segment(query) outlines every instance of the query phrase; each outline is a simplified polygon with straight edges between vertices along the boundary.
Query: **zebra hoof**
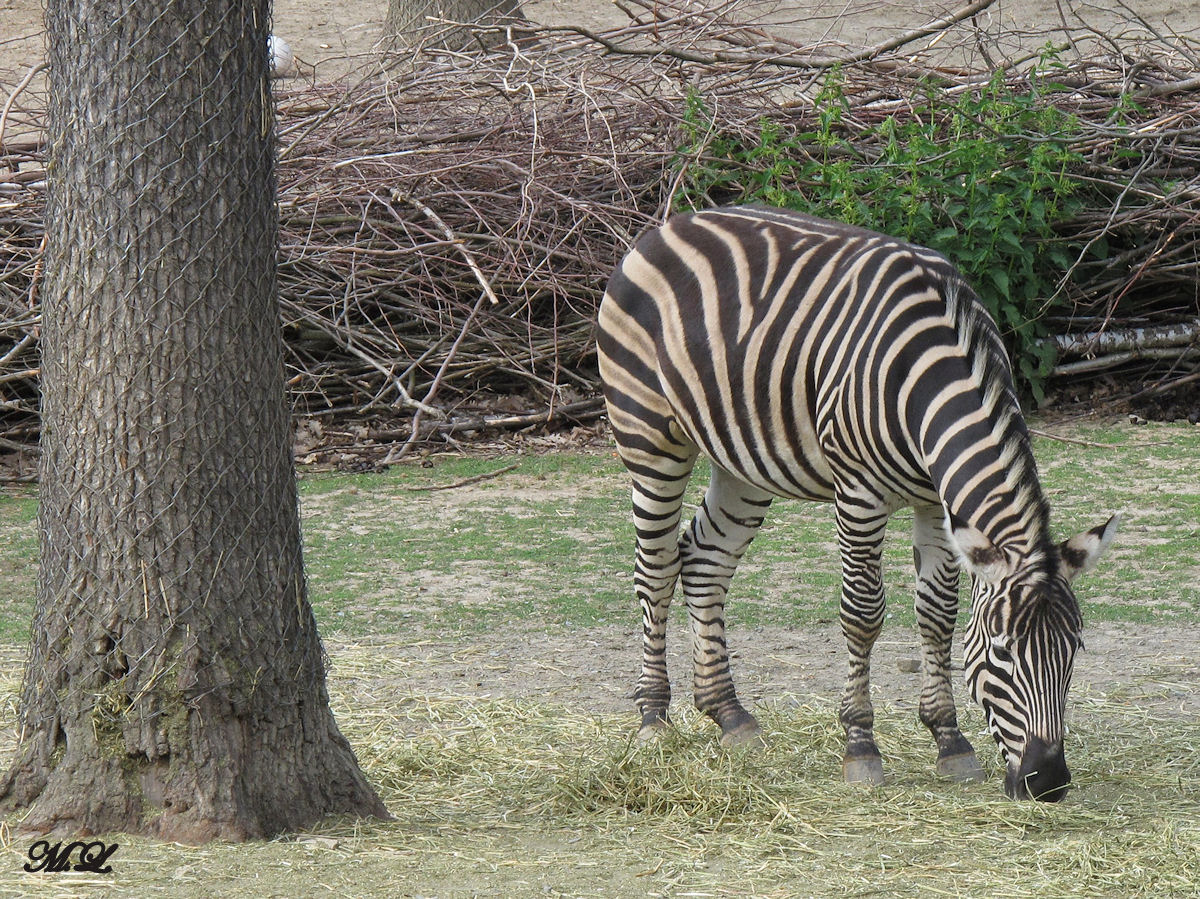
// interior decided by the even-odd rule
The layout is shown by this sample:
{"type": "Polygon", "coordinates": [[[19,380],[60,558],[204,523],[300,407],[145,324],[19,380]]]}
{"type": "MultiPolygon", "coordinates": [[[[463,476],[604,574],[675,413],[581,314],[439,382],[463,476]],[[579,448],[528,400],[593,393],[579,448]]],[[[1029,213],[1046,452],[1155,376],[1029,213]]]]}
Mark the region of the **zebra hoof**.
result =
{"type": "Polygon", "coordinates": [[[720,738],[720,745],[725,748],[732,748],[753,745],[765,745],[765,739],[762,734],[761,728],[753,718],[749,719],[733,729],[723,732],[720,738]]]}
{"type": "Polygon", "coordinates": [[[939,776],[947,778],[960,783],[979,782],[984,781],[984,772],[974,752],[972,751],[953,755],[939,756],[936,765],[936,772],[939,776]]]}
{"type": "Polygon", "coordinates": [[[874,785],[881,785],[885,781],[881,756],[869,756],[865,757],[844,758],[843,763],[843,775],[846,783],[858,783],[874,785]]]}
{"type": "Polygon", "coordinates": [[[644,743],[658,739],[671,725],[665,713],[646,713],[637,732],[637,739],[644,743]]]}

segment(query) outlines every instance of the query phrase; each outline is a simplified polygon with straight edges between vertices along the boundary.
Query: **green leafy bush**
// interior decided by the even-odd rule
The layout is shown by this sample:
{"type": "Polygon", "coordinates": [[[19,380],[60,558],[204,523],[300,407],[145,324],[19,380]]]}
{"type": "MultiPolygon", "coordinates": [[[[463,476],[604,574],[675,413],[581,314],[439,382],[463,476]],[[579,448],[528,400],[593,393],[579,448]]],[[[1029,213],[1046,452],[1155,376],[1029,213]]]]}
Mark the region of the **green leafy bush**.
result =
{"type": "Polygon", "coordinates": [[[1053,347],[1037,339],[1047,334],[1043,319],[1053,303],[1061,276],[1079,251],[1057,239],[1055,226],[1080,208],[1079,182],[1071,176],[1083,159],[1073,147],[1080,130],[1074,118],[1048,101],[1049,87],[1035,72],[1024,92],[1015,92],[999,73],[976,90],[947,93],[930,86],[907,108],[867,125],[854,125],[838,71],[829,74],[816,100],[815,115],[790,132],[778,121],[763,119],[755,139],[721,134],[702,97],[691,96],[686,112],[687,139],[676,156],[682,173],[674,201],[677,208],[701,208],[724,203],[759,203],[790,208],[867,227],[940,251],[963,271],[999,325],[1012,354],[1019,386],[1040,403],[1045,381],[1053,362],[1053,347]]]}

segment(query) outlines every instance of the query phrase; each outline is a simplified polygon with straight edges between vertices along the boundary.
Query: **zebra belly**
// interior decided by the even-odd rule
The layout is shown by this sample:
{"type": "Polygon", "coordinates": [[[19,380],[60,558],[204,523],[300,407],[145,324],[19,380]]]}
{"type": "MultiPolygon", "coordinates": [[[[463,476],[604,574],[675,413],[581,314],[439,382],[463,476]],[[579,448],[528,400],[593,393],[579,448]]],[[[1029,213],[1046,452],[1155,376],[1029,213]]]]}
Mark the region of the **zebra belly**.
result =
{"type": "MultiPolygon", "coordinates": [[[[682,431],[714,465],[743,481],[777,496],[811,501],[832,502],[835,497],[834,474],[811,421],[797,418],[785,423],[766,421],[751,426],[744,420],[739,423],[731,405],[725,415],[708,415],[704,421],[695,410],[689,411],[673,401],[675,417],[682,431]]],[[[744,410],[752,415],[754,409],[744,410]]]]}
{"type": "MultiPolygon", "coordinates": [[[[710,456],[711,463],[744,481],[779,497],[820,502],[834,502],[835,495],[830,481],[818,480],[809,475],[807,468],[793,467],[764,471],[757,468],[749,470],[737,464],[737,460],[710,456]]],[[[832,472],[822,460],[816,460],[809,458],[809,462],[818,461],[831,477],[832,472]]]]}

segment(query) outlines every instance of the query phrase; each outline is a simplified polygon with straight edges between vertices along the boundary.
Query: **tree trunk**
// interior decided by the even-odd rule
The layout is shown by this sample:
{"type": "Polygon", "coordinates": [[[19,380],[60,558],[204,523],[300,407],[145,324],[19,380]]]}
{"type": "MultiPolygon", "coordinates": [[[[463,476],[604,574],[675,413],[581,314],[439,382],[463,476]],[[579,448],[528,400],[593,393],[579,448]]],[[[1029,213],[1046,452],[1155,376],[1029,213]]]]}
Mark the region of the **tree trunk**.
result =
{"type": "Polygon", "coordinates": [[[502,41],[499,35],[476,35],[466,24],[488,25],[507,24],[519,26],[528,22],[521,9],[519,0],[389,0],[384,32],[399,46],[423,46],[459,50],[477,46],[491,46],[502,41]],[[445,23],[464,23],[459,25],[445,23]]]}
{"type": "Polygon", "coordinates": [[[0,786],[6,808],[32,807],[22,827],[75,837],[114,830],[187,842],[254,838],[302,827],[329,813],[387,816],[328,709],[323,652],[305,589],[276,292],[273,134],[266,51],[269,0],[115,0],[49,0],[47,16],[51,70],[50,142],[43,333],[43,416],[40,503],[41,562],[32,642],[22,691],[19,756],[0,786]]]}

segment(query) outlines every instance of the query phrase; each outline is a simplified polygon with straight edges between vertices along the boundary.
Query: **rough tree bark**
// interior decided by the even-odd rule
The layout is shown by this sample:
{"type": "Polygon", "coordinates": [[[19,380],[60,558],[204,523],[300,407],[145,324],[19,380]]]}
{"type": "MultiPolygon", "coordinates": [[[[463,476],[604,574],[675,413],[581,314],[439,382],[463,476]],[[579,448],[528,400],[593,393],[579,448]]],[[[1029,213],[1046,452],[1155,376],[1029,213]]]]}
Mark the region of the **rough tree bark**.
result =
{"type": "Polygon", "coordinates": [[[41,560],[31,647],[22,692],[18,760],[0,783],[3,806],[30,809],[22,827],[76,836],[113,831],[137,832],[185,842],[259,837],[301,827],[329,813],[387,816],[328,709],[324,657],[305,589],[274,271],[276,236],[271,108],[265,43],[270,0],[50,0],[47,12],[51,74],[50,143],[43,329],[43,417],[40,504],[41,560]]]}
{"type": "Polygon", "coordinates": [[[488,39],[475,37],[469,28],[437,24],[437,20],[458,23],[522,25],[528,21],[521,9],[520,0],[389,0],[384,32],[398,45],[424,45],[459,50],[481,43],[486,46],[499,42],[498,36],[488,39]]]}

